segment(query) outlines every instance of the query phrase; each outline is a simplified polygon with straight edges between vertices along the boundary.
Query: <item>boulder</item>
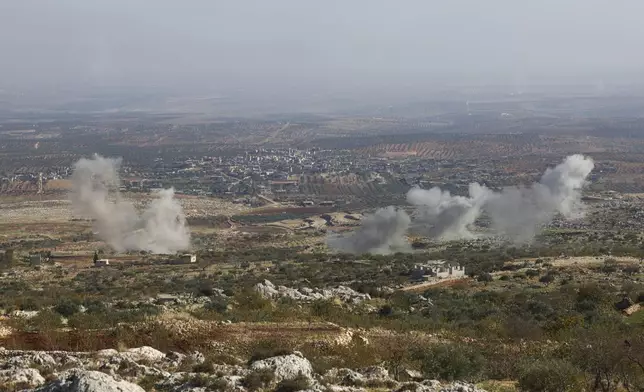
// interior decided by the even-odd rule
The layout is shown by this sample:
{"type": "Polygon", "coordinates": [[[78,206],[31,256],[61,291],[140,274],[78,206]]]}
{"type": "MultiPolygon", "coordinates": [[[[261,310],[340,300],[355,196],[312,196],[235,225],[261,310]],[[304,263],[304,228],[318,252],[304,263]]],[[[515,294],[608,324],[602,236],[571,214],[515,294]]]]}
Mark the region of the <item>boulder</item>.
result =
{"type": "Polygon", "coordinates": [[[298,377],[300,374],[312,380],[313,372],[311,363],[300,355],[292,354],[291,355],[279,356],[253,362],[250,366],[250,371],[259,371],[269,369],[273,371],[274,375],[274,382],[278,383],[283,380],[292,380],[298,377]]]}
{"type": "Polygon", "coordinates": [[[165,358],[165,354],[160,351],[148,346],[142,346],[144,347],[133,348],[119,354],[122,358],[137,362],[139,361],[156,362],[163,360],[165,358]]]}
{"type": "Polygon", "coordinates": [[[191,361],[192,363],[196,364],[200,364],[204,363],[206,359],[204,355],[200,352],[198,351],[194,351],[187,356],[187,359],[191,361]]]}
{"type": "Polygon", "coordinates": [[[186,355],[178,352],[172,351],[167,354],[165,358],[169,365],[169,366],[176,367],[180,366],[181,363],[186,359],[186,355]]]}
{"type": "Polygon", "coordinates": [[[327,391],[330,392],[365,392],[366,390],[362,388],[357,388],[348,386],[328,385],[327,387],[327,391]]]}
{"type": "Polygon", "coordinates": [[[265,280],[263,283],[261,282],[256,285],[255,286],[255,291],[256,291],[264,298],[269,299],[276,298],[280,295],[278,291],[273,284],[269,280],[265,280]]]}
{"type": "Polygon", "coordinates": [[[52,356],[45,352],[25,352],[25,354],[12,357],[8,359],[6,363],[9,367],[20,368],[28,368],[33,365],[37,365],[44,368],[51,369],[55,368],[58,364],[56,360],[52,356]]]}
{"type": "Polygon", "coordinates": [[[326,372],[323,378],[324,381],[331,384],[338,384],[344,386],[359,386],[364,385],[365,379],[362,374],[350,369],[342,368],[334,368],[326,372]]]}
{"type": "Polygon", "coordinates": [[[107,358],[113,357],[119,355],[119,353],[117,350],[113,349],[104,349],[96,352],[96,354],[98,357],[107,358]]]}
{"type": "Polygon", "coordinates": [[[381,366],[371,366],[358,370],[364,377],[367,381],[372,382],[376,382],[387,383],[393,381],[391,378],[387,369],[381,366]]]}
{"type": "Polygon", "coordinates": [[[12,383],[31,387],[36,387],[40,386],[45,383],[45,379],[41,375],[38,370],[31,368],[10,368],[12,369],[0,370],[0,384],[4,385],[12,383]]]}
{"type": "Polygon", "coordinates": [[[467,383],[461,382],[453,382],[453,383],[442,387],[439,392],[486,392],[485,390],[477,388],[475,385],[467,383]]]}
{"type": "Polygon", "coordinates": [[[83,363],[78,357],[71,355],[67,354],[63,354],[59,359],[61,365],[63,365],[68,368],[79,368],[84,367],[83,363]]]}
{"type": "Polygon", "coordinates": [[[433,388],[440,389],[441,385],[441,382],[437,380],[426,380],[422,381],[423,386],[424,385],[429,386],[433,388]]]}
{"type": "Polygon", "coordinates": [[[36,389],[35,392],[145,392],[144,389],[132,383],[126,381],[118,380],[104,373],[96,371],[87,371],[79,369],[72,369],[61,374],[58,380],[36,389]]]}
{"type": "Polygon", "coordinates": [[[417,382],[408,382],[403,384],[394,391],[397,392],[437,392],[442,391],[438,388],[417,382]]]}

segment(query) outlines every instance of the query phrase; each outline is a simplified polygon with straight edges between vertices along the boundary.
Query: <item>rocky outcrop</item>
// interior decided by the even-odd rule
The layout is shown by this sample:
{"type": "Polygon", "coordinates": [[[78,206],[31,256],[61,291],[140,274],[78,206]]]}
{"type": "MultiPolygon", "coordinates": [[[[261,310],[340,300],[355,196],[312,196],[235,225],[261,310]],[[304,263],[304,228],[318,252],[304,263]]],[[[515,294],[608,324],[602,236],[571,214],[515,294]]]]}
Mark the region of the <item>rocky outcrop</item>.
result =
{"type": "Polygon", "coordinates": [[[98,371],[87,371],[79,369],[72,369],[60,375],[58,380],[37,389],[33,392],[145,392],[145,390],[135,384],[122,380],[118,380],[111,376],[98,371]]]}
{"type": "Polygon", "coordinates": [[[365,380],[364,376],[356,371],[350,369],[342,368],[335,368],[328,371],[323,377],[323,381],[329,384],[335,384],[343,386],[361,386],[365,384],[365,380]]]}
{"type": "Polygon", "coordinates": [[[263,297],[269,299],[289,298],[297,301],[310,302],[317,300],[328,300],[336,298],[346,303],[353,304],[357,304],[372,298],[367,294],[359,293],[349,287],[343,286],[339,286],[336,288],[327,289],[309,288],[296,289],[283,286],[276,286],[268,280],[264,280],[255,286],[255,290],[263,297]]]}
{"type": "Polygon", "coordinates": [[[119,352],[112,349],[93,352],[81,352],[0,350],[0,386],[12,388],[31,388],[23,391],[41,392],[143,392],[142,388],[136,384],[146,381],[146,388],[150,387],[151,379],[156,390],[184,392],[189,391],[195,392],[217,390],[236,392],[248,392],[260,384],[269,389],[275,388],[281,383],[293,382],[288,386],[298,385],[311,392],[362,392],[375,389],[405,392],[485,392],[472,385],[459,382],[444,384],[434,380],[422,380],[422,375],[412,376],[413,382],[398,382],[392,378],[385,367],[373,366],[360,369],[337,368],[329,370],[323,375],[315,374],[310,362],[299,352],[257,360],[248,365],[232,364],[216,364],[209,362],[203,354],[198,352],[186,353],[170,352],[165,354],[151,347],[140,347],[119,352]],[[40,371],[46,371],[48,379],[56,379],[48,384],[40,371]]]}
{"type": "Polygon", "coordinates": [[[122,358],[137,362],[142,361],[153,363],[163,360],[165,358],[165,354],[151,347],[144,346],[137,348],[133,348],[119,354],[122,358]]]}
{"type": "Polygon", "coordinates": [[[32,352],[30,353],[26,353],[22,355],[14,356],[7,360],[7,365],[11,367],[20,368],[27,368],[36,365],[42,368],[52,369],[57,366],[57,361],[50,355],[46,353],[42,352],[32,352]]]}
{"type": "Polygon", "coordinates": [[[471,384],[459,382],[455,382],[451,384],[443,385],[437,380],[426,380],[421,383],[417,382],[411,382],[405,383],[395,390],[397,392],[487,392],[471,384]]]}
{"type": "Polygon", "coordinates": [[[273,372],[273,380],[277,383],[283,380],[291,380],[295,379],[299,376],[303,376],[309,379],[313,379],[313,370],[310,362],[299,353],[295,353],[290,355],[279,356],[253,362],[250,366],[250,371],[259,371],[269,369],[273,372]]]}
{"type": "Polygon", "coordinates": [[[0,370],[0,385],[12,385],[10,384],[32,387],[38,387],[45,383],[45,379],[41,375],[38,370],[31,368],[12,368],[4,370],[0,370]]]}

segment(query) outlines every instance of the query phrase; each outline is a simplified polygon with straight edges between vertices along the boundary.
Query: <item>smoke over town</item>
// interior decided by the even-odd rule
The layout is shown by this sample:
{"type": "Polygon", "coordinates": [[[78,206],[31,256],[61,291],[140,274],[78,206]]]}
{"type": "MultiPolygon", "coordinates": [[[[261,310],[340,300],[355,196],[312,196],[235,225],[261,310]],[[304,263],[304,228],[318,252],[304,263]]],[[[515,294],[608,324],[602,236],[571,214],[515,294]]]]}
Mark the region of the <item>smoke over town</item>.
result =
{"type": "Polygon", "coordinates": [[[437,187],[427,190],[419,188],[412,188],[407,194],[407,202],[417,207],[414,216],[414,229],[420,234],[439,240],[454,240],[474,237],[469,228],[480,214],[486,189],[477,183],[471,183],[469,191],[471,197],[457,196],[451,195],[449,191],[444,191],[437,187]]]}
{"type": "Polygon", "coordinates": [[[404,251],[408,251],[412,249],[404,237],[410,225],[410,219],[408,215],[405,211],[389,206],[389,207],[378,209],[374,214],[366,216],[362,221],[361,226],[353,233],[347,236],[338,236],[330,237],[327,242],[329,247],[338,250],[342,252],[360,254],[367,253],[386,254],[404,251]]]}
{"type": "Polygon", "coordinates": [[[118,172],[121,160],[96,155],[91,159],[81,159],[75,163],[72,178],[73,187],[70,196],[75,213],[95,219],[95,228],[100,238],[118,252],[130,250],[141,250],[157,253],[171,253],[189,248],[190,244],[190,237],[182,207],[174,198],[174,189],[166,189],[156,193],[156,198],[140,213],[130,201],[122,199],[119,191],[120,181],[118,172]]]}
{"type": "Polygon", "coordinates": [[[360,228],[351,235],[329,241],[329,246],[340,251],[355,253],[388,253],[391,244],[396,244],[401,250],[407,245],[404,236],[409,226],[415,232],[436,240],[453,240],[473,238],[475,234],[471,230],[475,221],[484,213],[490,221],[494,233],[515,242],[524,242],[532,240],[542,226],[548,223],[559,213],[566,219],[572,218],[582,213],[581,190],[594,166],[593,162],[590,158],[579,155],[571,155],[556,167],[547,169],[539,181],[529,186],[514,186],[495,191],[477,183],[471,183],[469,187],[469,196],[456,196],[437,187],[427,190],[413,187],[407,194],[407,202],[416,207],[411,220],[403,210],[396,210],[392,207],[379,210],[372,216],[367,217],[360,228]]]}

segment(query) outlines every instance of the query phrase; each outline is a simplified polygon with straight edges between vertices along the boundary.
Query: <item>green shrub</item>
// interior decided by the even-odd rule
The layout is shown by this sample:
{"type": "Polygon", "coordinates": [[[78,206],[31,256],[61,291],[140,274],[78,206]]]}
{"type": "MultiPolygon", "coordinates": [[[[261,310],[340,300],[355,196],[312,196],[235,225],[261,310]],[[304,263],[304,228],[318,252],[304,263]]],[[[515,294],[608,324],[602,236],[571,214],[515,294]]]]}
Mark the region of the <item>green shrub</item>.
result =
{"type": "Polygon", "coordinates": [[[195,365],[192,370],[196,373],[213,373],[214,371],[214,365],[212,361],[207,360],[203,362],[203,363],[195,365]]]}
{"type": "Polygon", "coordinates": [[[520,390],[527,392],[574,392],[583,390],[583,373],[568,361],[556,359],[545,359],[534,362],[523,369],[519,377],[518,384],[520,390]]]}
{"type": "Polygon", "coordinates": [[[55,311],[64,317],[68,318],[78,312],[79,312],[80,308],[79,304],[76,303],[67,299],[63,299],[62,301],[57,304],[54,308],[55,311]]]}
{"type": "Polygon", "coordinates": [[[379,315],[384,317],[391,316],[393,313],[393,309],[391,305],[387,304],[386,304],[379,309],[379,315]]]}
{"type": "Polygon", "coordinates": [[[204,304],[204,309],[210,311],[212,311],[218,313],[224,313],[227,311],[228,307],[229,304],[227,299],[223,298],[215,298],[210,301],[210,302],[205,305],[204,304]]]}
{"type": "Polygon", "coordinates": [[[439,379],[451,381],[458,380],[477,381],[482,373],[484,363],[484,358],[476,351],[473,348],[462,345],[449,343],[433,346],[428,350],[420,354],[422,364],[421,369],[427,378],[439,379]]]}
{"type": "Polygon", "coordinates": [[[43,331],[47,331],[58,328],[62,327],[62,322],[61,318],[59,314],[50,310],[42,310],[35,316],[26,320],[26,329],[30,330],[43,331]]]}
{"type": "Polygon", "coordinates": [[[284,380],[279,383],[278,384],[274,392],[295,392],[309,389],[311,385],[310,379],[301,374],[295,378],[291,380],[284,380]]]}
{"type": "Polygon", "coordinates": [[[539,270],[535,269],[527,269],[525,273],[527,277],[532,278],[540,275],[539,270]]]}
{"type": "Polygon", "coordinates": [[[242,385],[251,392],[266,388],[271,384],[274,378],[274,372],[270,369],[265,369],[257,371],[251,372],[242,379],[242,385]]]}
{"type": "Polygon", "coordinates": [[[484,274],[480,274],[477,278],[477,281],[482,282],[489,282],[493,281],[493,276],[489,273],[482,273],[484,274]]]}

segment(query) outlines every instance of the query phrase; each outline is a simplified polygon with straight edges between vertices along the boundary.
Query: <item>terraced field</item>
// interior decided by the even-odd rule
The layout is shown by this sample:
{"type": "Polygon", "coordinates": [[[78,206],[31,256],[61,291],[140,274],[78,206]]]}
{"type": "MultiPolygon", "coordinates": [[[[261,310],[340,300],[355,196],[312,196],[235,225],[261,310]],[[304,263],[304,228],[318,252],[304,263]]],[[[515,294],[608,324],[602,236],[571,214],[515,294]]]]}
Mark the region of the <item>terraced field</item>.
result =
{"type": "Polygon", "coordinates": [[[343,179],[343,180],[326,179],[321,177],[310,178],[300,183],[300,192],[311,196],[333,199],[341,199],[347,202],[358,203],[366,207],[373,207],[391,204],[397,201],[401,201],[405,193],[409,187],[397,180],[392,178],[387,178],[388,182],[384,184],[373,182],[364,181],[364,179],[353,178],[352,180],[343,179]]]}
{"type": "Polygon", "coordinates": [[[578,153],[593,153],[613,150],[630,151],[636,149],[639,143],[632,144],[625,140],[612,140],[608,143],[605,139],[593,137],[581,137],[553,136],[529,134],[502,134],[498,135],[488,135],[464,136],[452,139],[447,139],[435,136],[433,140],[427,140],[404,143],[382,143],[358,149],[359,153],[371,155],[391,157],[413,155],[424,158],[441,160],[471,158],[475,158],[555,153],[561,154],[578,153]]]}

